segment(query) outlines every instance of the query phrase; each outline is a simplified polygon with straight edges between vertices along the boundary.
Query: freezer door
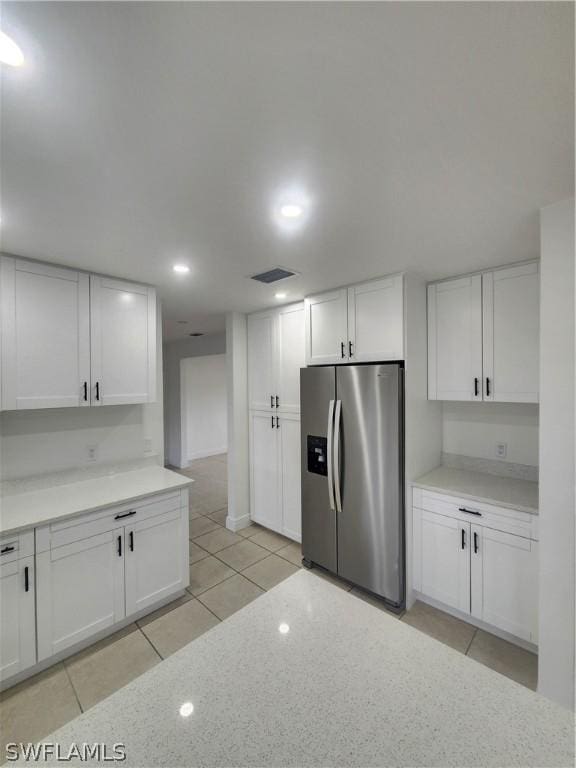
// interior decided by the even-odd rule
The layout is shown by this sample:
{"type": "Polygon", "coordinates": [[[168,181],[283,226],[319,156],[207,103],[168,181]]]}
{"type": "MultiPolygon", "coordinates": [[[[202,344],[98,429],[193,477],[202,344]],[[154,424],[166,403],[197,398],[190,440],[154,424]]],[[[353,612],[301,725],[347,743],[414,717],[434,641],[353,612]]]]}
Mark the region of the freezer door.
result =
{"type": "Polygon", "coordinates": [[[340,576],[400,606],[404,600],[403,417],[403,369],[395,364],[337,367],[337,394],[336,409],[340,411],[339,423],[334,430],[339,442],[334,445],[334,455],[340,466],[333,469],[339,473],[340,484],[336,483],[338,554],[338,572],[340,576]]]}
{"type": "Polygon", "coordinates": [[[301,368],[300,384],[301,390],[301,425],[302,547],[303,557],[334,572],[337,566],[336,533],[336,517],[333,492],[332,456],[333,419],[335,395],[335,368],[331,367],[301,368]]]}

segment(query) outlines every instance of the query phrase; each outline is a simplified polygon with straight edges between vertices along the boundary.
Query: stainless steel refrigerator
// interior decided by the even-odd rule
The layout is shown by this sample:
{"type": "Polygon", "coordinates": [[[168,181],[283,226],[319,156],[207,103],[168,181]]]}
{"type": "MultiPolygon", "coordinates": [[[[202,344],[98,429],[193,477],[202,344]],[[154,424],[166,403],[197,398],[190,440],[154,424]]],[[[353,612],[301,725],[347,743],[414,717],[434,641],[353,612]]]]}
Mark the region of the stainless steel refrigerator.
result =
{"type": "Polygon", "coordinates": [[[305,565],[316,564],[381,597],[400,610],[405,604],[404,495],[404,371],[402,363],[380,363],[375,364],[310,367],[301,369],[302,501],[302,551],[305,565]]]}

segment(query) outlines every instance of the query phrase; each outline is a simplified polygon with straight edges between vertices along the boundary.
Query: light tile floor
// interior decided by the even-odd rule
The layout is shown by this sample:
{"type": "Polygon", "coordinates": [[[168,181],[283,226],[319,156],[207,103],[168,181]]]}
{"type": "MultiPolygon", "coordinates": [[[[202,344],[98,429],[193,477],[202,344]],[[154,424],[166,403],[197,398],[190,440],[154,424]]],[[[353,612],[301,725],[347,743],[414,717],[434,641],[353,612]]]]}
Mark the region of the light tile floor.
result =
{"type": "MultiPolygon", "coordinates": [[[[254,524],[235,534],[225,529],[226,507],[226,455],[197,460],[183,473],[196,479],[190,495],[190,534],[191,580],[186,595],[50,669],[0,694],[0,757],[4,757],[4,744],[10,741],[34,741],[42,738],[123,686],[297,571],[301,564],[301,546],[288,539],[254,524]]],[[[485,665],[532,689],[536,686],[537,664],[536,656],[423,603],[417,603],[411,610],[398,618],[485,665]]],[[[319,569],[312,569],[313,573],[348,591],[382,610],[387,608],[377,599],[319,569]]]]}

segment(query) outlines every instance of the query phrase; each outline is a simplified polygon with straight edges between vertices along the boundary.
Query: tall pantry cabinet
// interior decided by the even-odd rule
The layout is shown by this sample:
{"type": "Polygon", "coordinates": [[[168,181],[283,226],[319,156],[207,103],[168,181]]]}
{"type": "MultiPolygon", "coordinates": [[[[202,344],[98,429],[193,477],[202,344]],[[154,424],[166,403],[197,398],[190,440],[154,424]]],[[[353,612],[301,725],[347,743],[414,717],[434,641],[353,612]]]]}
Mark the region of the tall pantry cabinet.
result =
{"type": "Polygon", "coordinates": [[[248,317],[248,377],[250,464],[250,503],[252,520],[297,541],[301,539],[300,452],[300,407],[299,384],[300,368],[305,366],[304,321],[304,304],[300,303],[253,314],[248,317]]]}

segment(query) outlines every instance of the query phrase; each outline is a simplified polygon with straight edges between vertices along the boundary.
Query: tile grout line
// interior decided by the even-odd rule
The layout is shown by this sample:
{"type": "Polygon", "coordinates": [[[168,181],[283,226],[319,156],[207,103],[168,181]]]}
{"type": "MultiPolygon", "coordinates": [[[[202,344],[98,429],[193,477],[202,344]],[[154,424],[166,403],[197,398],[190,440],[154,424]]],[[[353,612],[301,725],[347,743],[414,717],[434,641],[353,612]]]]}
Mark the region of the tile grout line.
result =
{"type": "MultiPolygon", "coordinates": [[[[157,655],[161,662],[164,658],[157,649],[142,628],[138,626],[138,631],[141,633],[157,655]]],[[[163,615],[168,615],[171,611],[168,611],[168,613],[163,615]]],[[[157,618],[162,618],[161,616],[157,618]]],[[[140,675],[137,676],[140,677],[140,675]]]]}
{"type": "Polygon", "coordinates": [[[81,703],[79,698],[78,693],[75,687],[67,666],[63,660],[62,664],[73,691],[74,695],[79,707],[81,714],[85,711],[81,703]]]}
{"type": "Polygon", "coordinates": [[[473,633],[470,641],[464,653],[467,657],[469,651],[478,631],[478,628],[476,627],[473,633]]]}

